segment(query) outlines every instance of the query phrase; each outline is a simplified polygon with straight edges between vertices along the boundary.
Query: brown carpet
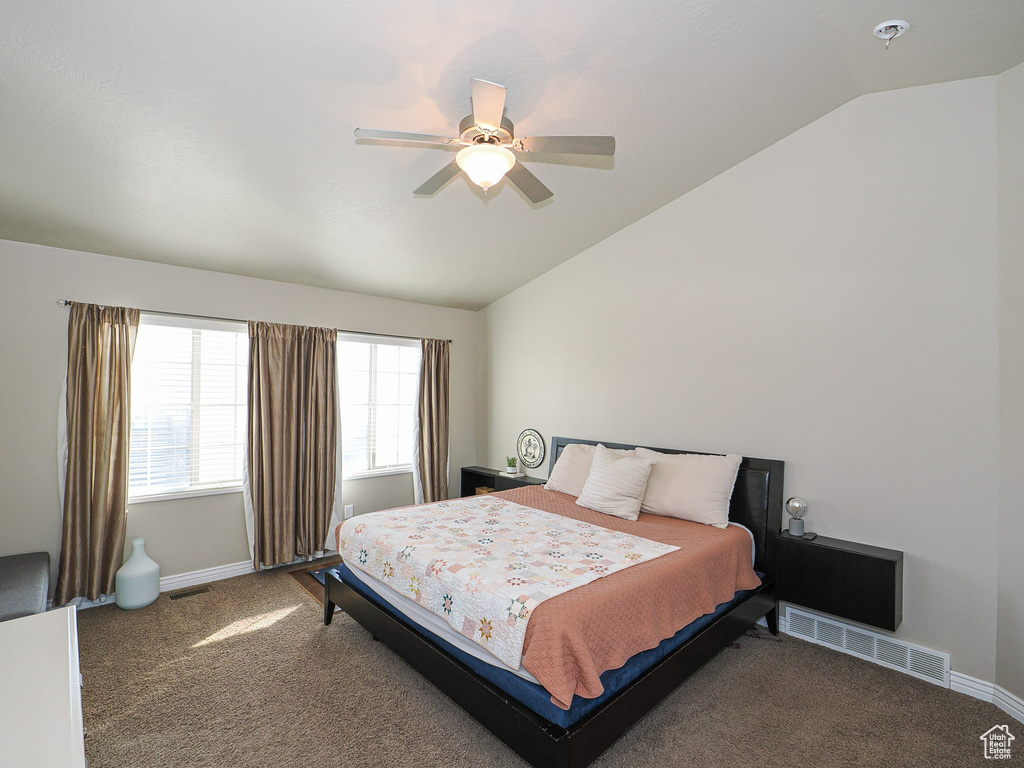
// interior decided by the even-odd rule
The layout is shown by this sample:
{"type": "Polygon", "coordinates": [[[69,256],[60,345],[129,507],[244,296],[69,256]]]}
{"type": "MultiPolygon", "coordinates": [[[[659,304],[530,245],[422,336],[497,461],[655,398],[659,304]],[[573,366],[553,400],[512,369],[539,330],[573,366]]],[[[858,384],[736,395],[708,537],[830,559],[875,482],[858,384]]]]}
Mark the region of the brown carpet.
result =
{"type": "MultiPolygon", "coordinates": [[[[325,628],[319,603],[288,573],[275,570],[214,582],[211,592],[173,601],[163,594],[152,606],[131,612],[108,606],[81,611],[79,621],[87,757],[91,768],[333,766],[518,767],[526,764],[342,612],[325,628]]],[[[722,651],[595,762],[595,768],[690,766],[816,766],[988,766],[979,736],[994,725],[1008,723],[1024,745],[1024,727],[993,706],[831,650],[786,637],[781,642],[743,638],[740,648],[722,651]]],[[[1014,747],[1014,758],[1001,765],[1024,765],[1024,747],[1014,747]]]]}

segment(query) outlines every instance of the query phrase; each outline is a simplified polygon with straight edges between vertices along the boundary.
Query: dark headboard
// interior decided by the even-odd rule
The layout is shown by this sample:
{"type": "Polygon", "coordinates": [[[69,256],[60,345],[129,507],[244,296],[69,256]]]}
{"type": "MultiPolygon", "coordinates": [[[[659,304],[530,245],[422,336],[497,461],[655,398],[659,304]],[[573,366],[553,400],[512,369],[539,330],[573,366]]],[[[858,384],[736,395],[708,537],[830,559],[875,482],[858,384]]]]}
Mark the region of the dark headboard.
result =
{"type": "MultiPolygon", "coordinates": [[[[744,457],[740,465],[730,504],[730,520],[746,527],[753,533],[755,542],[755,569],[774,578],[776,541],[782,525],[784,462],[780,460],[750,458],[744,457]]],[[[620,449],[646,448],[663,453],[713,455],[694,451],[650,447],[574,438],[552,437],[550,450],[549,475],[565,446],[574,443],[593,445],[600,443],[609,448],[620,449]]]]}

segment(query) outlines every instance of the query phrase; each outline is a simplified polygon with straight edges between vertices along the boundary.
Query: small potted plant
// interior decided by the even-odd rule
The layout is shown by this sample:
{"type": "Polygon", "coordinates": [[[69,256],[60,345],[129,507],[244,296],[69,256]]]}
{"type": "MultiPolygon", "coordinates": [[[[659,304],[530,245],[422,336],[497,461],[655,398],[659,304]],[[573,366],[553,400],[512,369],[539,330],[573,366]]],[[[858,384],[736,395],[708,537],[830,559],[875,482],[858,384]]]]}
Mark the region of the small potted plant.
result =
{"type": "Polygon", "coordinates": [[[506,457],[507,467],[506,471],[508,474],[515,475],[517,472],[518,458],[513,456],[514,457],[506,457]]]}

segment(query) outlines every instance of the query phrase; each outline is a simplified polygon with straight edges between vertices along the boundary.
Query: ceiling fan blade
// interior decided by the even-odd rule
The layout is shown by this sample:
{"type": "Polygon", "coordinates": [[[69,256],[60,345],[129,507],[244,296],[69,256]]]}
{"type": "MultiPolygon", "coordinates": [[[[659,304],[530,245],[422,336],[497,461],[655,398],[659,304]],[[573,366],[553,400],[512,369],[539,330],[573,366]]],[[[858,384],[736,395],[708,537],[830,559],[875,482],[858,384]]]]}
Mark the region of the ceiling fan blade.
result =
{"type": "Polygon", "coordinates": [[[516,148],[521,148],[525,152],[548,153],[558,153],[611,156],[615,153],[615,139],[611,136],[540,136],[538,137],[525,137],[516,141],[516,148]]]}
{"type": "Polygon", "coordinates": [[[380,130],[372,129],[356,128],[354,134],[356,138],[378,139],[394,141],[415,142],[434,144],[458,144],[458,139],[443,136],[380,130]]]}
{"type": "Polygon", "coordinates": [[[553,193],[531,172],[521,163],[517,161],[513,168],[506,173],[506,177],[533,203],[539,203],[552,197],[553,193]]]}
{"type": "Polygon", "coordinates": [[[504,86],[474,78],[471,81],[474,122],[480,127],[496,131],[501,125],[507,90],[504,86]]]}
{"type": "Polygon", "coordinates": [[[452,161],[431,177],[413,192],[416,195],[432,195],[441,189],[444,185],[458,174],[461,170],[455,161],[452,161]]]}

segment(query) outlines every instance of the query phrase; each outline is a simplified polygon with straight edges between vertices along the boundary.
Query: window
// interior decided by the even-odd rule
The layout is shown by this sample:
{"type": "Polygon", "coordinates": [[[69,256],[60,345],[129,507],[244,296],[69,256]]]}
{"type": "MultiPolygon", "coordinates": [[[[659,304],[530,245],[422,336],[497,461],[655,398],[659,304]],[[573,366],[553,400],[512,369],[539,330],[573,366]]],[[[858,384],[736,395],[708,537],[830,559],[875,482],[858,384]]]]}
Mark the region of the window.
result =
{"type": "Polygon", "coordinates": [[[244,437],[247,421],[248,335],[246,324],[142,314],[132,364],[130,453],[129,460],[129,496],[132,501],[241,487],[244,452],[244,437]]]}
{"type": "Polygon", "coordinates": [[[418,340],[339,335],[338,344],[339,388],[341,399],[341,428],[343,448],[343,472],[345,478],[412,470],[415,409],[418,401],[420,346],[418,340]]]}

